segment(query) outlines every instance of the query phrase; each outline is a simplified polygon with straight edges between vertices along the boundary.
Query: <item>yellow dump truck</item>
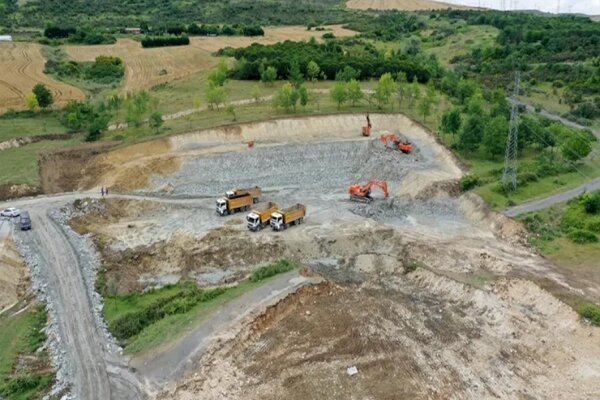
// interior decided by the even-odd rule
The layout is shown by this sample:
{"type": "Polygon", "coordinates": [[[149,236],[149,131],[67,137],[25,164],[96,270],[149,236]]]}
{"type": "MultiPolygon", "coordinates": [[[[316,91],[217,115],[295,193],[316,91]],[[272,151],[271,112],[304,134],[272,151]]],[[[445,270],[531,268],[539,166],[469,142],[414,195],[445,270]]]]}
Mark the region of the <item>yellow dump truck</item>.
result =
{"type": "Polygon", "coordinates": [[[242,189],[236,189],[229,191],[226,192],[226,197],[229,198],[234,198],[243,194],[248,193],[252,196],[253,202],[255,204],[259,202],[260,198],[262,195],[262,190],[260,187],[256,186],[255,187],[242,189]]]}
{"type": "Polygon", "coordinates": [[[270,223],[271,226],[274,230],[279,231],[287,229],[289,226],[294,225],[301,224],[303,221],[306,214],[306,207],[301,204],[297,204],[281,211],[277,211],[271,214],[270,223]]]}
{"type": "Polygon", "coordinates": [[[259,209],[254,209],[246,216],[248,229],[252,231],[257,231],[262,229],[269,225],[271,214],[279,210],[277,203],[269,202],[263,207],[259,209]]]}
{"type": "Polygon", "coordinates": [[[249,210],[253,203],[254,199],[250,193],[246,192],[240,194],[221,198],[216,201],[216,211],[219,215],[223,216],[232,214],[236,212],[249,210]]]}

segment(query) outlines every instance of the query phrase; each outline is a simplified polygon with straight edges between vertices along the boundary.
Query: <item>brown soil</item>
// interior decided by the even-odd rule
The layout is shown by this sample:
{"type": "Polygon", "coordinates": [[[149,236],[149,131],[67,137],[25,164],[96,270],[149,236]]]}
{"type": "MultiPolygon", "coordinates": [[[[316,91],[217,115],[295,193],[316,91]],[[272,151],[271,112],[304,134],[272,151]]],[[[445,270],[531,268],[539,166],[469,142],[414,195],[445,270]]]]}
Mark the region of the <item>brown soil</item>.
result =
{"type": "Polygon", "coordinates": [[[4,184],[0,186],[0,200],[6,200],[35,195],[42,193],[40,188],[32,186],[25,184],[4,184]]]}
{"type": "Polygon", "coordinates": [[[11,236],[0,240],[0,312],[16,303],[25,296],[26,291],[29,286],[29,273],[18,252],[16,246],[11,236]]]}
{"type": "Polygon", "coordinates": [[[57,193],[77,190],[86,182],[91,181],[95,182],[102,173],[106,166],[100,164],[96,164],[95,161],[103,152],[117,145],[119,142],[105,142],[103,143],[86,144],[69,149],[40,153],[39,168],[38,166],[41,183],[41,188],[44,193],[57,193]]]}

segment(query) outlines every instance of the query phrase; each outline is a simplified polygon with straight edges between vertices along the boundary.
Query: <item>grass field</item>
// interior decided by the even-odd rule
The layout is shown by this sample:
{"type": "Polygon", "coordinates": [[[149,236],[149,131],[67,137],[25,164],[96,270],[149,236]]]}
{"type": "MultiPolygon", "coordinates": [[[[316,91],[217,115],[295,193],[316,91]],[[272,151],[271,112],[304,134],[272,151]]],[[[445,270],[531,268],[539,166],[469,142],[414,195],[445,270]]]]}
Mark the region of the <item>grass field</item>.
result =
{"type": "Polygon", "coordinates": [[[0,77],[0,113],[10,108],[19,109],[25,108],[25,97],[30,94],[34,84],[43,83],[53,92],[56,104],[60,105],[72,99],[84,100],[85,94],[80,89],[52,79],[43,73],[45,60],[41,52],[41,46],[35,43],[17,42],[0,43],[0,77]]]}
{"type": "Polygon", "coordinates": [[[56,117],[56,113],[39,113],[32,117],[14,117],[4,116],[0,117],[0,142],[19,137],[66,133],[67,129],[62,125],[56,117]]]}
{"type": "MultiPolygon", "coordinates": [[[[266,44],[271,44],[286,40],[301,40],[313,37],[320,38],[326,32],[312,30],[308,32],[304,26],[293,26],[291,27],[278,27],[266,28],[264,37],[230,37],[226,36],[210,37],[192,37],[189,46],[154,48],[144,49],[139,42],[129,39],[119,39],[115,45],[83,46],[65,46],[66,53],[76,61],[93,61],[98,55],[110,55],[120,57],[125,62],[126,68],[123,88],[123,92],[127,92],[150,88],[161,83],[170,82],[207,70],[217,64],[218,58],[211,54],[224,47],[244,47],[256,42],[266,44]]],[[[355,32],[347,30],[339,26],[332,26],[327,28],[337,36],[353,36],[355,32]]]]}
{"type": "Polygon", "coordinates": [[[487,25],[464,25],[459,27],[457,32],[445,39],[445,43],[440,46],[430,47],[425,47],[425,52],[436,55],[442,65],[449,66],[452,59],[457,56],[461,56],[467,54],[476,48],[484,48],[493,44],[499,32],[497,28],[487,25]]]}
{"type": "MultiPolygon", "coordinates": [[[[5,315],[0,318],[0,396],[5,395],[7,399],[23,400],[36,398],[39,393],[47,388],[53,379],[53,374],[46,371],[30,371],[27,376],[22,370],[17,376],[39,380],[38,384],[30,390],[9,393],[7,384],[13,377],[14,370],[19,361],[19,355],[26,355],[31,357],[45,340],[45,335],[38,331],[45,325],[46,317],[45,311],[40,307],[32,307],[17,315],[5,315]]],[[[35,356],[44,358],[40,353],[35,356]]]]}
{"type": "Polygon", "coordinates": [[[50,150],[60,149],[72,146],[81,143],[80,139],[75,138],[71,140],[55,141],[43,141],[17,148],[8,149],[0,152],[0,164],[3,168],[0,168],[0,184],[27,184],[31,186],[39,186],[39,180],[38,167],[39,153],[43,151],[50,150]]]}

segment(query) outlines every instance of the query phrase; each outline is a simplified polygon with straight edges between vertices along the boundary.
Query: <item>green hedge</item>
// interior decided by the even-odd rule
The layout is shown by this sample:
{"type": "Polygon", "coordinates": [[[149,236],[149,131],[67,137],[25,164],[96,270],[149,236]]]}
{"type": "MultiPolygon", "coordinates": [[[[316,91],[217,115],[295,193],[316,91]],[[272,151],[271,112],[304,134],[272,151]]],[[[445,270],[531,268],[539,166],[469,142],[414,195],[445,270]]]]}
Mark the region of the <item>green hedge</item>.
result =
{"type": "Polygon", "coordinates": [[[290,271],[298,266],[295,262],[288,260],[279,260],[269,265],[258,268],[257,270],[253,272],[250,278],[250,281],[257,282],[268,278],[278,274],[290,271]]]}

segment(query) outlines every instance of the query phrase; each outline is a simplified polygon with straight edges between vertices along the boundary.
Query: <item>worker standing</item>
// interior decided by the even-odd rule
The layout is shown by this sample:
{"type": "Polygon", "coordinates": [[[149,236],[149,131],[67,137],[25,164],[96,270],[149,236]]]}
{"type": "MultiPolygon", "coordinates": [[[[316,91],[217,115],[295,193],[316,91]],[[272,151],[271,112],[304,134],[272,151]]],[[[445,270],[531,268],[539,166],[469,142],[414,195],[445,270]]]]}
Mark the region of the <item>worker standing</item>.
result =
{"type": "Polygon", "coordinates": [[[104,193],[104,188],[102,185],[101,190],[101,196],[104,197],[105,191],[104,193]]]}
{"type": "Polygon", "coordinates": [[[372,126],[370,120],[369,114],[368,113],[366,114],[367,124],[367,125],[370,130],[372,126]]]}

